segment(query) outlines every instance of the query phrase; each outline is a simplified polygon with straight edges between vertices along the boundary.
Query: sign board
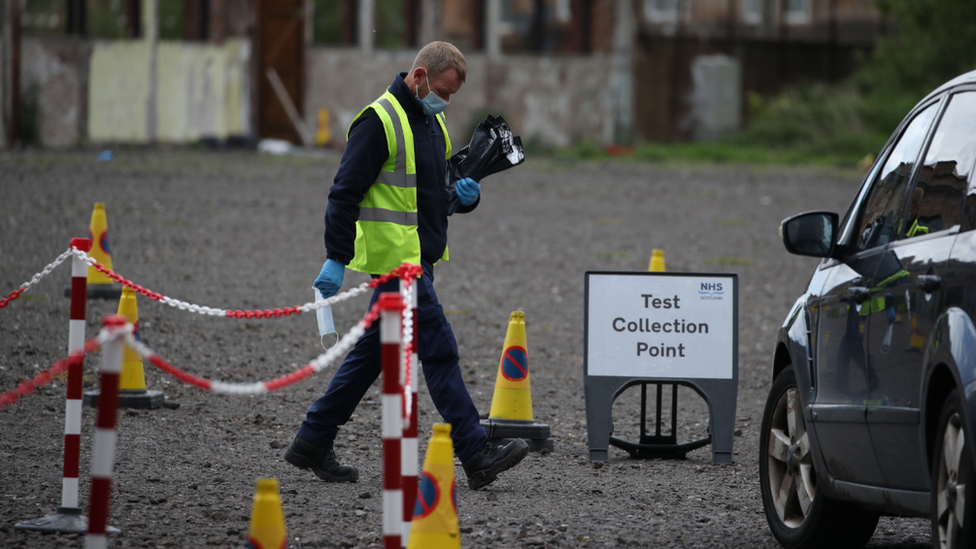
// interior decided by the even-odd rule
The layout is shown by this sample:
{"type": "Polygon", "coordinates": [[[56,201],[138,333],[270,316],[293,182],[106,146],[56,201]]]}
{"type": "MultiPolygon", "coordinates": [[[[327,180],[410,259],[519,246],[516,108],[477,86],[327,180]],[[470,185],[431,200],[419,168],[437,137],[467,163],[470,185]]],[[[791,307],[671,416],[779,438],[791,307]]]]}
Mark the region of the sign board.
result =
{"type": "Polygon", "coordinates": [[[738,287],[736,274],[641,272],[591,272],[586,272],[584,379],[591,461],[606,461],[611,425],[612,401],[628,386],[644,382],[665,382],[690,386],[706,399],[710,411],[710,435],[715,463],[731,463],[731,458],[737,390],[737,334],[738,287]]]}
{"type": "Polygon", "coordinates": [[[586,322],[588,374],[600,376],[731,379],[733,375],[735,323],[734,296],[734,276],[723,277],[690,275],[676,276],[618,273],[588,273],[587,284],[586,322]]]}

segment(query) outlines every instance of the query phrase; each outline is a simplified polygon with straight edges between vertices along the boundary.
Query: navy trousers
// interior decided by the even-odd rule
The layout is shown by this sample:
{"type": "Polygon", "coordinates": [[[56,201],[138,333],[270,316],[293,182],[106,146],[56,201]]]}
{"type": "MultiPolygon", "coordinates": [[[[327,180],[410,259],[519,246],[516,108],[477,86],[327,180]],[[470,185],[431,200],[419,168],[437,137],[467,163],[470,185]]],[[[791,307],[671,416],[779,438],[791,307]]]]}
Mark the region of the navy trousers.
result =
{"type": "MultiPolygon", "coordinates": [[[[423,261],[423,276],[416,281],[418,296],[418,310],[414,328],[418,330],[418,352],[429,392],[436,408],[444,420],[450,424],[455,453],[462,462],[472,456],[488,438],[479,420],[479,415],[461,376],[456,340],[433,288],[433,266],[423,261]]],[[[332,446],[340,426],[346,423],[371,385],[381,373],[381,349],[378,322],[374,322],[357,342],[333,377],[325,394],[311,406],[297,434],[309,443],[324,447],[332,446]]],[[[374,304],[381,292],[398,291],[399,281],[394,279],[374,289],[369,306],[374,304]]]]}

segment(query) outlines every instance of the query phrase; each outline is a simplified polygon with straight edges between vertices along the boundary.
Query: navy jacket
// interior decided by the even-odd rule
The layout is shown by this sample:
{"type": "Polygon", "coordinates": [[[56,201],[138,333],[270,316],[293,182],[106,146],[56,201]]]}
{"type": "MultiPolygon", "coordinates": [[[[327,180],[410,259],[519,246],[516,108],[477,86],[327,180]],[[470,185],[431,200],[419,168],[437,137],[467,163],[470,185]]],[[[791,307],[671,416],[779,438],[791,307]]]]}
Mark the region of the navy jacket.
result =
{"type": "MultiPolygon", "coordinates": [[[[353,123],[342,159],[330,191],[325,216],[325,232],[324,239],[328,257],[347,265],[352,259],[360,204],[366,192],[375,181],[389,155],[389,151],[382,123],[373,110],[369,109],[353,123]]],[[[446,142],[439,124],[434,117],[425,115],[420,102],[404,81],[407,72],[398,74],[388,89],[397,99],[407,115],[414,138],[418,201],[418,220],[422,259],[432,265],[441,258],[447,245],[448,220],[444,190],[446,142]]],[[[472,206],[458,208],[458,213],[466,213],[475,209],[480,202],[480,196],[472,206]]]]}

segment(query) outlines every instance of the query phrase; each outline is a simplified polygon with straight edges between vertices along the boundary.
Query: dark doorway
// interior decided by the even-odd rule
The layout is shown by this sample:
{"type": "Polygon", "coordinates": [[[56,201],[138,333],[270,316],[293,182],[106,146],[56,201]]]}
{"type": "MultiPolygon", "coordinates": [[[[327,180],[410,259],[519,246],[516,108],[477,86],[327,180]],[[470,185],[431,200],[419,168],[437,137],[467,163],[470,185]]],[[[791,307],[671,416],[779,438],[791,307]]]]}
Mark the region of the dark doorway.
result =
{"type": "Polygon", "coordinates": [[[301,114],[303,107],[305,30],[305,13],[304,0],[255,0],[258,55],[257,60],[257,129],[260,137],[283,139],[296,144],[302,143],[287,111],[275,90],[268,75],[270,68],[276,73],[296,110],[301,114]]]}

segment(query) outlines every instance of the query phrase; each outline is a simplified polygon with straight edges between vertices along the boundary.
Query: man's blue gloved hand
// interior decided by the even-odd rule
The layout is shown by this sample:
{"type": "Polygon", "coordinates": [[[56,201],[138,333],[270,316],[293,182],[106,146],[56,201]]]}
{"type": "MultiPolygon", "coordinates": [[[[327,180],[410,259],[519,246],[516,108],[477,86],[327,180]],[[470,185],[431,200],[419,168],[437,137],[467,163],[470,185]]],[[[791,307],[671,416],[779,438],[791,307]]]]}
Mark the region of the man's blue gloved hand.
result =
{"type": "Polygon", "coordinates": [[[476,202],[480,193],[481,188],[479,183],[470,178],[464,178],[457,181],[455,190],[458,198],[462,206],[470,206],[476,202]]]}
{"type": "Polygon", "coordinates": [[[326,299],[335,295],[341,287],[344,275],[345,266],[341,263],[333,259],[328,259],[324,264],[318,276],[315,280],[313,284],[320,292],[322,296],[326,299]]]}

